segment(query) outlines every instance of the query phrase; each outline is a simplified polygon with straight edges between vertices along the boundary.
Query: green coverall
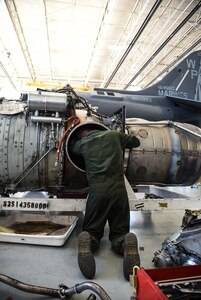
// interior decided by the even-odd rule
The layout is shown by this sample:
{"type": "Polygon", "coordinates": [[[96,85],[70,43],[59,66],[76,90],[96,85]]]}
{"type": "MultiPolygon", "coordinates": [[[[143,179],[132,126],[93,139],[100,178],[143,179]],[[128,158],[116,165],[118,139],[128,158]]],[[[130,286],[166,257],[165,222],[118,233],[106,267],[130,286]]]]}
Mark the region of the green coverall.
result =
{"type": "Polygon", "coordinates": [[[130,218],[130,212],[128,198],[124,180],[123,155],[122,149],[137,147],[140,145],[138,138],[133,135],[127,135],[118,131],[108,131],[92,130],[84,137],[75,143],[73,150],[74,154],[82,155],[84,159],[86,168],[86,172],[89,188],[89,195],[87,201],[83,226],[83,230],[88,232],[91,238],[92,250],[94,250],[99,247],[100,241],[104,233],[104,228],[107,221],[109,225],[109,237],[113,250],[119,254],[123,254],[122,244],[123,244],[125,235],[129,232],[130,218]]]}

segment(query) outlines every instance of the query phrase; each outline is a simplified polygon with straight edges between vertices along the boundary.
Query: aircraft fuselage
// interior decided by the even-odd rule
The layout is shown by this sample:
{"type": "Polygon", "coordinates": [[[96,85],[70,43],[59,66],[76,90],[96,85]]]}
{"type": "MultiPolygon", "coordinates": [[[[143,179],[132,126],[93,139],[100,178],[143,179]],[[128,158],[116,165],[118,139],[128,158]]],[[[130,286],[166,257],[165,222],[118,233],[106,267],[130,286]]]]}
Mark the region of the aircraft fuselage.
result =
{"type": "Polygon", "coordinates": [[[185,107],[179,106],[171,99],[165,97],[157,96],[153,96],[133,94],[121,94],[109,92],[103,92],[102,96],[95,91],[91,92],[76,92],[81,96],[87,100],[89,104],[93,106],[98,107],[98,112],[107,115],[111,115],[115,111],[125,106],[126,108],[126,118],[141,118],[146,119],[151,121],[170,120],[178,122],[193,122],[196,120],[201,119],[201,113],[194,110],[190,111],[189,108],[187,110],[185,107]]]}

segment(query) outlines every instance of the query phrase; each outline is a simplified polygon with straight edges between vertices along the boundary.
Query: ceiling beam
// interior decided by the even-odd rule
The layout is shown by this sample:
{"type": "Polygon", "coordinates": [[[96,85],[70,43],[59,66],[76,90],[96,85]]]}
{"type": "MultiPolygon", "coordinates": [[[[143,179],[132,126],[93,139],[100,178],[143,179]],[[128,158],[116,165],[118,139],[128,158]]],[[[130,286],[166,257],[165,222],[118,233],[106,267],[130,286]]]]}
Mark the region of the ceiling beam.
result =
{"type": "Polygon", "coordinates": [[[26,41],[22,26],[20,20],[14,0],[4,0],[5,3],[12,23],[21,48],[27,65],[30,75],[31,79],[34,81],[36,78],[34,67],[32,62],[28,47],[26,41]]]}
{"type": "Polygon", "coordinates": [[[2,61],[0,59],[0,67],[4,73],[6,77],[7,78],[14,89],[17,90],[17,88],[13,79],[11,75],[10,77],[10,75],[2,61]]]}
{"type": "Polygon", "coordinates": [[[1,38],[0,39],[0,49],[2,49],[0,53],[0,69],[1,69],[8,80],[13,88],[16,90],[19,88],[19,83],[18,74],[16,69],[14,65],[10,56],[11,54],[5,46],[1,38]]]}
{"type": "Polygon", "coordinates": [[[89,80],[90,72],[95,55],[98,45],[99,44],[103,29],[104,29],[104,23],[106,23],[106,19],[108,18],[108,13],[109,15],[112,6],[114,2],[112,1],[114,0],[107,0],[107,1],[104,8],[103,15],[101,21],[101,23],[98,30],[98,34],[97,34],[95,42],[90,58],[86,73],[84,81],[84,83],[86,86],[89,80]]]}
{"type": "Polygon", "coordinates": [[[134,46],[137,41],[144,30],[148,24],[151,19],[158,8],[162,1],[163,0],[157,0],[154,4],[146,18],[135,36],[134,37],[133,39],[126,50],[118,63],[116,67],[107,81],[104,87],[105,88],[107,88],[116,74],[119,69],[134,46]]]}
{"type": "MultiPolygon", "coordinates": [[[[158,78],[162,77],[173,67],[182,59],[190,53],[190,52],[195,51],[196,47],[201,44],[201,37],[198,36],[198,39],[195,39],[191,41],[192,43],[186,50],[182,49],[182,54],[178,56],[177,57],[174,61],[162,70],[159,74],[143,87],[144,88],[146,88],[152,85],[156,82],[158,78]]],[[[147,75],[143,78],[141,80],[138,84],[140,84],[145,78],[149,77],[149,74],[154,68],[148,73],[145,74],[147,75]]],[[[175,48],[173,48],[168,54],[168,55],[173,54],[173,53],[175,50],[175,48]]],[[[159,64],[162,62],[163,58],[157,63],[159,64]]]]}
{"type": "Polygon", "coordinates": [[[147,61],[140,69],[132,78],[126,85],[123,90],[126,90],[139,75],[153,60],[158,54],[169,42],[177,33],[188,21],[198,10],[201,6],[201,1],[199,1],[199,2],[193,9],[179,25],[168,37],[155,52],[147,61]]]}
{"type": "Polygon", "coordinates": [[[46,0],[43,0],[44,9],[45,21],[46,33],[48,48],[49,62],[50,76],[50,80],[51,82],[53,78],[52,63],[51,56],[50,41],[49,33],[48,22],[47,9],[46,4],[46,0]]]}

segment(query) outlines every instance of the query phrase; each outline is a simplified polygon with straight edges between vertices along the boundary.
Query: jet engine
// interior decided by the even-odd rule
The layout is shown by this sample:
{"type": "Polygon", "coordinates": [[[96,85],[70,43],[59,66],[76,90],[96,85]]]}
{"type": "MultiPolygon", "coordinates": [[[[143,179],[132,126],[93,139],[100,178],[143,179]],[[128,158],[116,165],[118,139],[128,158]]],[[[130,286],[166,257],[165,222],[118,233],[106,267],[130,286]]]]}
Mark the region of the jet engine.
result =
{"type": "Polygon", "coordinates": [[[86,126],[90,129],[111,130],[120,130],[135,135],[140,139],[141,145],[137,148],[125,153],[125,174],[131,184],[190,185],[194,183],[199,179],[201,172],[201,161],[200,128],[187,124],[171,124],[167,122],[159,122],[151,123],[140,120],[126,120],[123,111],[119,111],[110,116],[101,115],[94,108],[89,105],[85,99],[77,95],[70,85],[54,92],[40,91],[36,93],[22,94],[21,98],[17,100],[0,99],[0,161],[1,165],[0,174],[0,193],[14,193],[20,191],[42,190],[57,195],[69,192],[81,191],[87,189],[87,182],[85,174],[85,167],[82,158],[73,156],[71,149],[71,144],[76,138],[76,132],[86,126]]]}

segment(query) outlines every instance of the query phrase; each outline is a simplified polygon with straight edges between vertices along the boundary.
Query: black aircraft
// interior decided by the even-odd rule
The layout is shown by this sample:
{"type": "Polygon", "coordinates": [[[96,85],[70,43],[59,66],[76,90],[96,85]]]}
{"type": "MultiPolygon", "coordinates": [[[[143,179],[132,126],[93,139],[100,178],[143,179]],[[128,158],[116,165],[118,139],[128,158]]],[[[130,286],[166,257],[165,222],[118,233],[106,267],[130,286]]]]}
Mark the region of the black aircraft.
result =
{"type": "Polygon", "coordinates": [[[98,112],[106,115],[110,115],[115,111],[125,106],[126,108],[126,118],[140,118],[152,121],[171,120],[171,121],[192,123],[197,126],[201,127],[201,51],[197,51],[192,53],[183,60],[160,81],[152,86],[140,91],[131,91],[110,89],[98,88],[91,92],[83,92],[77,91],[77,94],[87,100],[90,105],[98,107],[98,112]]]}

